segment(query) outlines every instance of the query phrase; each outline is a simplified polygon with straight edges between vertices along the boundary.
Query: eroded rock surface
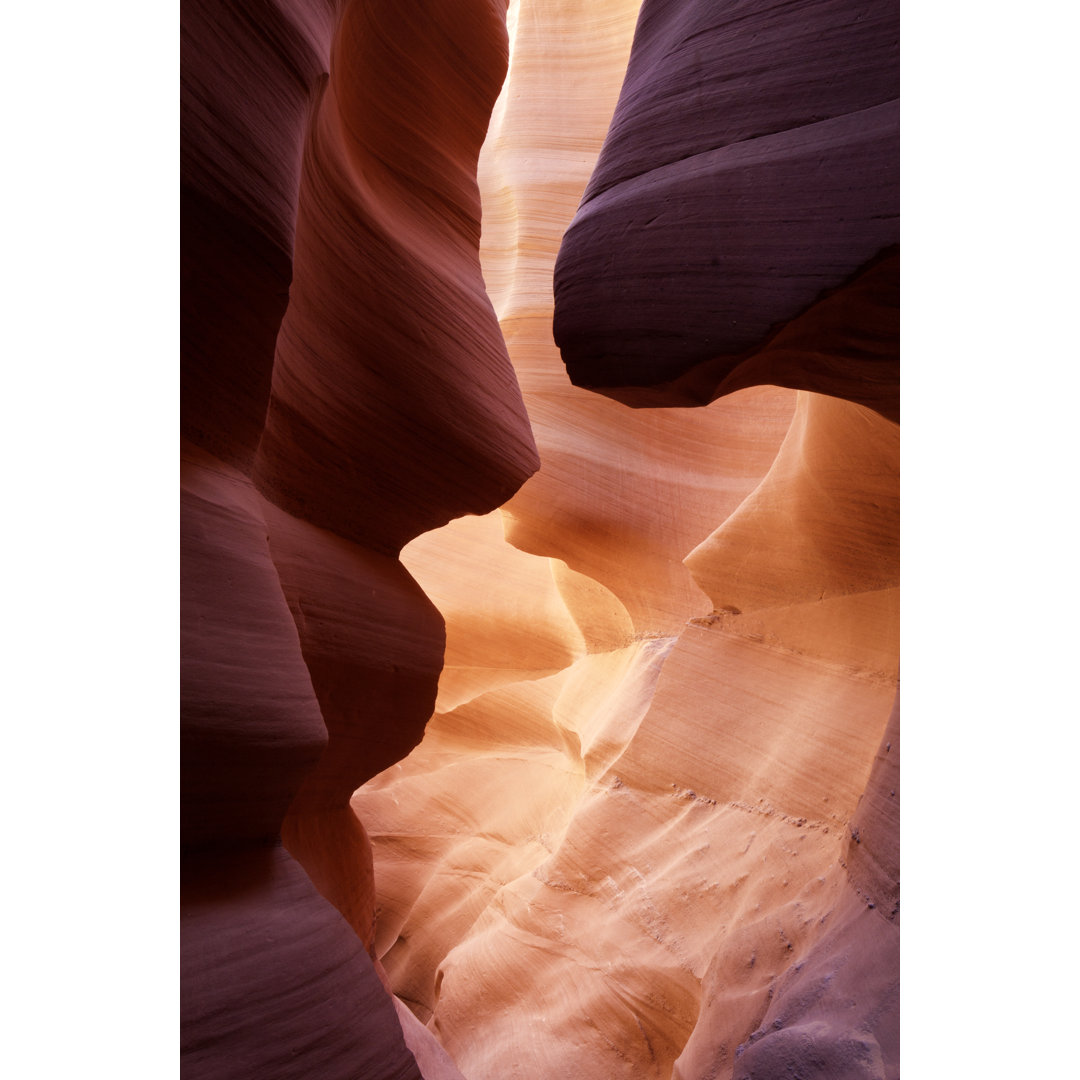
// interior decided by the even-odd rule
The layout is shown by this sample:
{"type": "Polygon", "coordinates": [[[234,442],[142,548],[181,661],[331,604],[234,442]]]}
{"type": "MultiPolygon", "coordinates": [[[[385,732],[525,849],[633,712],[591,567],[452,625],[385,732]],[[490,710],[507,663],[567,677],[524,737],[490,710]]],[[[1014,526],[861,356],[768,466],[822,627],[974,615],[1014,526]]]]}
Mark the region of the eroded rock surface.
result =
{"type": "Polygon", "coordinates": [[[888,5],[652,2],[596,0],[489,2],[249,1],[183,11],[183,744],[182,1047],[185,1078],[538,1078],[701,1080],[898,1077],[898,433],[895,402],[895,10],[888,5]]]}
{"type": "Polygon", "coordinates": [[[508,61],[504,14],[497,4],[265,2],[185,5],[183,13],[182,152],[183,217],[182,674],[182,1071],[192,1080],[308,1077],[389,1080],[428,1077],[458,1077],[452,1063],[410,1017],[404,1026],[373,955],[375,901],[370,842],[348,805],[353,790],[416,746],[434,704],[444,645],[443,619],[396,557],[402,543],[465,512],[490,512],[537,467],[533,438],[480,271],[476,159],[508,61]]]}
{"type": "Polygon", "coordinates": [[[619,102],[595,171],[562,246],[555,272],[555,335],[573,381],[636,406],[701,405],[740,387],[768,383],[834,394],[898,419],[899,234],[899,5],[892,0],[856,4],[848,0],[744,0],[719,6],[702,0],[645,0],[619,102]]]}
{"type": "MultiPolygon", "coordinates": [[[[372,835],[379,908],[375,948],[397,992],[473,1080],[520,1076],[689,1079],[898,1076],[898,783],[892,746],[898,750],[898,430],[895,415],[895,334],[857,305],[892,273],[886,259],[857,288],[818,300],[891,243],[895,207],[876,222],[877,206],[818,253],[814,282],[800,281],[809,235],[779,237],[776,195],[796,188],[797,149],[812,135],[829,185],[863,153],[883,207],[895,180],[888,12],[865,10],[872,28],[848,26],[862,10],[817,4],[827,23],[810,45],[806,26],[785,32],[780,6],[645,7],[617,111],[615,96],[637,15],[634,4],[551,5],[525,2],[511,7],[512,66],[481,160],[484,271],[535,432],[542,467],[497,514],[428,534],[404,548],[402,559],[447,617],[448,664],[422,745],[355,793],[353,805],[372,835]],[[670,266],[654,263],[654,239],[675,262],[695,259],[694,219],[739,220],[747,240],[722,271],[763,332],[780,322],[792,347],[738,369],[675,377],[663,337],[642,329],[658,309],[681,336],[715,302],[714,281],[666,288],[670,266]],[[633,186],[662,149],[674,167],[750,141],[756,123],[782,132],[758,164],[778,180],[772,189],[747,172],[737,182],[762,198],[726,206],[722,182],[704,175],[690,211],[683,165],[664,200],[633,186]],[[579,377],[584,362],[562,338],[564,298],[585,339],[600,340],[621,365],[633,349],[641,391],[579,377]],[[839,59],[852,32],[868,33],[854,85],[844,88],[839,59]],[[629,409],[567,382],[562,360],[574,379],[632,405],[711,403],[706,410],[629,409]],[[792,279],[762,284],[761,247],[776,242],[770,259],[792,279]],[[610,192],[610,215],[586,237],[588,207],[610,192]],[[787,51],[787,65],[754,64],[750,44],[787,51]],[[618,205],[624,188],[657,218],[646,223],[618,205]],[[744,96],[767,68],[757,119],[744,96]],[[855,337],[881,336],[881,370],[855,337]],[[744,66],[718,75],[721,44],[744,66]],[[792,117],[793,86],[816,119],[792,117]],[[704,110],[731,130],[701,129],[704,110]],[[594,172],[609,109],[616,116],[594,172]]],[[[729,175],[749,160],[745,147],[727,157],[729,175]]],[[[815,214],[831,203],[818,192],[803,205],[815,214]]]]}

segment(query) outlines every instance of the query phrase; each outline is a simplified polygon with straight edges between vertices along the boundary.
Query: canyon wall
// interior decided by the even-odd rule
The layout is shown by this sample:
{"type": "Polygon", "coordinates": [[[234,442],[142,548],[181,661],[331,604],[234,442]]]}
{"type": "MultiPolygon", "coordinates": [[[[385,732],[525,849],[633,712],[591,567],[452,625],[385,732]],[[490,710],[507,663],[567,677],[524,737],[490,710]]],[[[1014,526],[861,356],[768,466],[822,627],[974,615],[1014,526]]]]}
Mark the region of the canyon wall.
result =
{"type": "Polygon", "coordinates": [[[523,3],[511,6],[511,67],[479,165],[484,208],[483,268],[536,435],[542,467],[496,515],[459,521],[408,544],[401,557],[447,618],[447,655],[435,712],[420,748],[359,790],[352,802],[373,838],[379,910],[375,944],[397,992],[440,1039],[469,1080],[511,1077],[834,1078],[898,1076],[898,406],[895,8],[861,5],[663,4],[638,5],[523,3]]]}
{"type": "Polygon", "coordinates": [[[896,0],[795,0],[741,0],[720,5],[702,0],[644,0],[620,100],[599,159],[561,248],[555,272],[555,335],[572,380],[635,405],[701,405],[741,387],[769,383],[836,395],[898,420],[899,266],[899,6],[896,0]]]}
{"type": "Polygon", "coordinates": [[[745,1078],[898,1076],[898,546],[894,8],[876,3],[651,3],[533,0],[462,4],[274,1],[184,6],[182,113],[183,286],[182,1057],[185,1077],[745,1078]]]}
{"type": "Polygon", "coordinates": [[[374,896],[370,842],[348,807],[352,791],[417,745],[434,702],[444,643],[444,621],[396,557],[406,541],[463,513],[487,513],[505,501],[537,466],[535,443],[480,270],[476,160],[508,62],[504,16],[499,4],[260,2],[206,4],[192,0],[182,14],[182,598],[181,749],[182,760],[181,1042],[183,1074],[193,1078],[402,1078],[459,1074],[431,1036],[388,993],[374,955],[374,896]]]}

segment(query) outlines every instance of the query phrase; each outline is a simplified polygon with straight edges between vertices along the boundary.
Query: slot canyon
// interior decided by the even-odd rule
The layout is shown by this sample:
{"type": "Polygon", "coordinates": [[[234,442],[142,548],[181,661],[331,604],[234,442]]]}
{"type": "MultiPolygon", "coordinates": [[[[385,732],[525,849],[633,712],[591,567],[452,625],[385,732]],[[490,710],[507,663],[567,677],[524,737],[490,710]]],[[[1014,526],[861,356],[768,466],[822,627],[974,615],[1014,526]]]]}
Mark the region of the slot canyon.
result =
{"type": "Polygon", "coordinates": [[[184,0],[181,16],[181,1074],[188,1080],[888,1080],[899,1077],[899,6],[886,0],[184,0]]]}

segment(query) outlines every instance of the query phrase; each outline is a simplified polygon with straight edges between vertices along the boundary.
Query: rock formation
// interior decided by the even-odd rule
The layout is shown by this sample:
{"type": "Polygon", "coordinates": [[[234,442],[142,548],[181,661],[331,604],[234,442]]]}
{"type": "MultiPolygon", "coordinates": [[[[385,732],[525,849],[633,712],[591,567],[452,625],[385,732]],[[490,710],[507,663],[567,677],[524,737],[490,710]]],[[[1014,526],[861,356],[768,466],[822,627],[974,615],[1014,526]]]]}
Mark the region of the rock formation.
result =
{"type": "Polygon", "coordinates": [[[528,1],[445,4],[330,0],[240,0],[213,9],[197,0],[183,10],[183,754],[182,1041],[184,1077],[669,1078],[677,1080],[898,1077],[899,797],[895,8],[888,4],[644,2],[528,1]]]}
{"type": "Polygon", "coordinates": [[[463,513],[495,509],[537,466],[533,439],[480,270],[476,159],[508,61],[504,15],[491,3],[447,4],[194,3],[184,5],[182,34],[183,360],[182,397],[182,1062],[188,1077],[410,1077],[458,1074],[431,1036],[397,1011],[372,956],[374,897],[369,841],[348,807],[353,790],[417,744],[434,702],[444,636],[442,619],[396,558],[402,543],[463,513]]]}
{"type": "Polygon", "coordinates": [[[563,244],[555,274],[555,333],[572,380],[636,405],[703,404],[740,387],[768,383],[834,394],[898,419],[899,69],[899,5],[894,1],[804,0],[788,4],[759,0],[718,5],[697,0],[644,0],[620,100],[595,171],[563,244]]]}
{"type": "MultiPolygon", "coordinates": [[[[380,909],[375,947],[399,993],[440,1038],[466,1076],[740,1077],[897,1075],[898,890],[895,698],[898,618],[896,341],[886,325],[897,299],[881,287],[882,310],[858,307],[867,280],[885,281],[896,215],[861,218],[815,196],[802,204],[834,246],[818,253],[812,294],[791,302],[814,242],[773,226],[764,241],[791,249],[775,257],[774,291],[740,279],[729,265],[693,288],[671,271],[701,272],[680,208],[702,220],[727,213],[711,177],[695,193],[642,194],[632,209],[605,203],[606,225],[589,233],[606,166],[637,153],[626,175],[642,173],[645,152],[682,160],[713,138],[709,150],[749,138],[712,100],[690,109],[701,89],[678,67],[666,82],[654,45],[647,70],[638,50],[660,34],[677,60],[685,37],[706,27],[682,5],[645,8],[617,110],[613,88],[634,26],[634,4],[564,8],[522,2],[511,25],[512,67],[481,161],[484,271],[529,410],[543,465],[495,518],[455,524],[409,544],[402,557],[446,616],[449,647],[437,710],[417,751],[359,790],[352,803],[372,834],[380,909]],[[671,342],[686,350],[690,325],[721,303],[739,307],[757,290],[759,336],[724,347],[754,352],[733,375],[711,357],[679,381],[650,319],[658,309],[680,329],[671,342]],[[630,144],[628,109],[675,92],[671,111],[639,125],[653,142],[630,144]],[[707,410],[629,410],[567,384],[561,361],[574,379],[630,404],[712,403],[707,410]],[[610,368],[585,370],[579,342],[600,339],[610,368]],[[606,127],[600,103],[616,112],[595,172],[588,166],[606,127]],[[727,134],[700,123],[702,107],[736,125],[727,134]],[[829,207],[853,219],[848,233],[830,231],[829,207]],[[781,355],[777,328],[811,351],[781,355]],[[881,355],[858,346],[860,333],[882,338],[881,355]],[[823,316],[842,303],[842,336],[823,316]],[[651,206],[653,232],[633,215],[651,206]]],[[[882,206],[895,196],[894,132],[874,143],[879,104],[836,86],[824,120],[870,109],[839,144],[826,124],[814,150],[834,179],[846,169],[831,153],[872,154],[882,206]]],[[[829,27],[787,29],[787,51],[810,62],[805,43],[852,31],[834,5],[829,27]]],[[[738,121],[792,127],[788,84],[762,105],[781,111],[738,121]]],[[[771,47],[784,38],[776,11],[750,4],[739,35],[770,22],[771,47]]],[[[897,96],[887,63],[864,47],[867,84],[897,96]]],[[[725,220],[747,230],[791,215],[773,200],[748,224],[744,206],[725,220]]],[[[798,186],[797,157],[781,137],[772,169],[790,170],[782,190],[798,186]]],[[[748,242],[739,258],[762,255],[748,242]]]]}

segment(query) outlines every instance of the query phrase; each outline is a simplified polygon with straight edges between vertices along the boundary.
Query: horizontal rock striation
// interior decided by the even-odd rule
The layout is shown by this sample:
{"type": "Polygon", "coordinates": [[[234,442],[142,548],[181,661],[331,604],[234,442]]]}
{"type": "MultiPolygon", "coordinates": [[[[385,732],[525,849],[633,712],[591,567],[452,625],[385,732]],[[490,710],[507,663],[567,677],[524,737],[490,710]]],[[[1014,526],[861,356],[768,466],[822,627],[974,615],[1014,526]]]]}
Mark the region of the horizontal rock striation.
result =
{"type": "Polygon", "coordinates": [[[396,557],[401,546],[424,530],[467,512],[490,512],[520,485],[538,463],[528,421],[480,273],[476,158],[507,63],[504,13],[498,4],[385,3],[243,2],[186,4],[182,17],[182,821],[182,1073],[192,1080],[311,1077],[386,1080],[461,1076],[431,1035],[395,1005],[373,956],[375,900],[370,841],[348,806],[353,790],[415,747],[434,704],[445,639],[443,619],[396,557]]]}
{"type": "Polygon", "coordinates": [[[719,7],[696,0],[643,4],[620,98],[599,161],[562,245],[555,271],[554,333],[572,381],[637,407],[700,405],[749,385],[772,384],[836,395],[898,420],[899,245],[899,7],[891,0],[867,4],[841,0],[748,0],[719,7]]]}
{"type": "Polygon", "coordinates": [[[480,205],[475,162],[506,67],[506,31],[494,4],[475,2],[453,10],[442,4],[405,5],[352,3],[344,9],[335,41],[331,77],[317,92],[304,158],[291,300],[278,338],[270,400],[254,473],[261,491],[291,513],[374,550],[394,556],[409,539],[466,512],[483,514],[508,498],[539,463],[518,388],[484,284],[478,258],[480,205]]]}
{"type": "Polygon", "coordinates": [[[509,1077],[741,1080],[898,1077],[899,670],[895,5],[877,3],[654,0],[513,1],[231,0],[213,9],[197,0],[182,12],[182,1073],[189,1080],[504,1080],[509,1077]]]}
{"type": "MultiPolygon", "coordinates": [[[[762,195],[760,217],[739,221],[747,240],[724,264],[737,298],[721,300],[709,281],[669,283],[671,265],[693,264],[702,221],[725,214],[721,180],[701,172],[696,204],[679,199],[693,168],[712,167],[726,148],[700,117],[727,115],[730,177],[754,158],[789,193],[798,187],[791,148],[815,141],[830,183],[869,146],[893,140],[895,79],[877,48],[889,35],[881,9],[817,5],[828,17],[817,35],[791,24],[815,5],[728,5],[721,11],[646,3],[617,110],[614,103],[637,13],[635,4],[550,5],[524,1],[510,9],[511,67],[481,159],[484,271],[535,432],[542,467],[495,516],[458,522],[407,544],[401,558],[447,618],[448,663],[422,744],[355,793],[352,804],[372,836],[379,911],[374,947],[396,991],[472,1080],[522,1076],[691,1080],[898,1076],[898,437],[893,360],[878,369],[858,335],[880,335],[885,356],[896,338],[857,304],[873,293],[892,306],[888,226],[855,224],[812,260],[810,240],[771,233],[760,172],[738,181],[762,195]],[[760,366],[672,373],[673,349],[645,326],[659,311],[684,339],[719,302],[746,309],[772,344],[760,366]],[[572,322],[627,369],[640,360],[641,394],[614,379],[592,395],[562,332],[572,322]],[[656,222],[637,217],[661,147],[671,185],[656,222]],[[776,288],[755,288],[753,258],[775,241],[776,288]],[[865,51],[846,47],[862,13],[873,22],[865,51]],[[789,310],[807,259],[815,265],[812,290],[789,310]],[[741,69],[720,69],[716,25],[741,69]],[[708,403],[707,410],[625,409],[633,405],[708,403]],[[782,139],[750,138],[755,123],[774,124],[782,139]],[[838,65],[857,53],[849,87],[838,65]],[[840,286],[869,263],[860,284],[840,286]],[[649,262],[663,246],[671,264],[649,262]],[[794,118],[795,98],[813,115],[794,118]]],[[[894,185],[886,153],[863,174],[894,185]]],[[[821,211],[820,189],[803,203],[811,217],[821,211]]]]}

